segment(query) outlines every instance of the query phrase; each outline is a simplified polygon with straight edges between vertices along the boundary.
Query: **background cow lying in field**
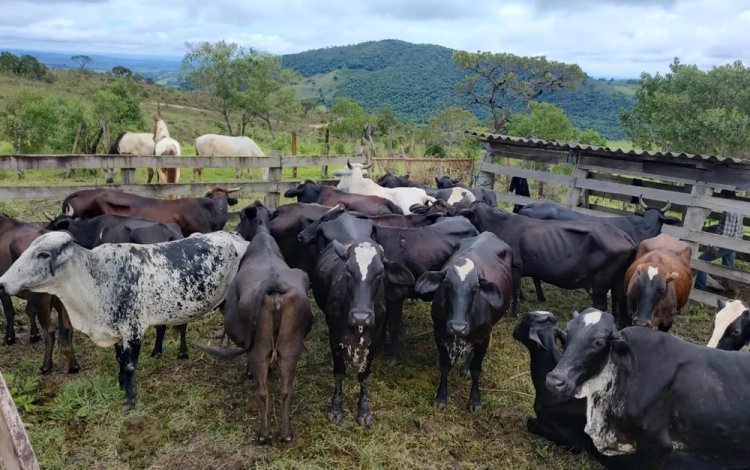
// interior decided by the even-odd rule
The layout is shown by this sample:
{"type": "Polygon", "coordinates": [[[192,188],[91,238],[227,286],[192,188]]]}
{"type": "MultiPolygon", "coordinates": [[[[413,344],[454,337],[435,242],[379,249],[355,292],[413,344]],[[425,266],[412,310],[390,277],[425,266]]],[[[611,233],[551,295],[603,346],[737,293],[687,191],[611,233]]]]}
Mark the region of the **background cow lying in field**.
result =
{"type": "Polygon", "coordinates": [[[497,207],[497,194],[491,189],[479,188],[460,186],[460,180],[452,178],[448,176],[439,177],[434,178],[438,189],[447,189],[459,187],[466,189],[472,193],[477,201],[483,202],[492,207],[497,207]]]}
{"type": "Polygon", "coordinates": [[[378,196],[371,196],[346,192],[330,186],[326,186],[318,184],[310,180],[305,181],[294,189],[287,190],[284,194],[285,197],[291,198],[296,197],[298,202],[305,203],[315,203],[330,207],[333,207],[340,203],[344,204],[348,210],[355,211],[367,215],[372,215],[403,214],[401,208],[389,200],[378,196]]]}
{"type": "Polygon", "coordinates": [[[58,296],[66,307],[73,327],[89,336],[99,347],[115,346],[120,367],[119,384],[125,391],[124,410],[134,407],[136,398],[135,375],[144,331],[148,326],[160,324],[170,325],[183,323],[211,311],[222,302],[233,279],[248,243],[238,235],[225,232],[198,234],[182,240],[151,245],[106,244],[89,251],[74,243],[72,236],[64,232],[51,232],[38,237],[0,279],[0,292],[13,295],[23,290],[48,293],[58,296]]]}
{"type": "Polygon", "coordinates": [[[631,327],[618,331],[612,315],[595,309],[589,309],[571,319],[566,330],[568,343],[562,358],[546,380],[547,387],[564,397],[585,398],[587,403],[587,422],[585,430],[601,453],[609,456],[635,453],[648,468],[661,468],[676,449],[711,461],[721,468],[748,468],[750,461],[747,444],[750,439],[750,407],[742,405],[750,393],[750,363],[745,355],[692,344],[670,334],[639,327],[631,327]]]}

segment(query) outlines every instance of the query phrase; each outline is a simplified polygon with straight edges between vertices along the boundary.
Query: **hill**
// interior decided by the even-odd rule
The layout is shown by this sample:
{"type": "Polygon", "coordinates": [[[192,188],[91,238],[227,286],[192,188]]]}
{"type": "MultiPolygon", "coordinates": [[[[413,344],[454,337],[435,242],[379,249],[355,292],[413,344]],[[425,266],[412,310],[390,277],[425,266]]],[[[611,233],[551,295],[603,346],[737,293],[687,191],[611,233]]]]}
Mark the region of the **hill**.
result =
{"type": "MultiPolygon", "coordinates": [[[[452,61],[453,50],[442,46],[410,43],[398,40],[384,40],[353,45],[332,47],[283,56],[283,65],[301,74],[305,81],[296,87],[300,96],[315,99],[330,106],[336,97],[346,97],[359,102],[369,113],[385,106],[390,106],[400,118],[422,123],[436,111],[444,107],[462,104],[454,92],[454,84],[466,76],[452,61]]],[[[622,138],[623,134],[619,124],[618,115],[620,108],[630,108],[633,104],[634,82],[619,80],[598,80],[587,76],[575,90],[558,92],[545,96],[544,100],[561,106],[568,114],[576,127],[596,129],[608,138],[622,138]]]]}

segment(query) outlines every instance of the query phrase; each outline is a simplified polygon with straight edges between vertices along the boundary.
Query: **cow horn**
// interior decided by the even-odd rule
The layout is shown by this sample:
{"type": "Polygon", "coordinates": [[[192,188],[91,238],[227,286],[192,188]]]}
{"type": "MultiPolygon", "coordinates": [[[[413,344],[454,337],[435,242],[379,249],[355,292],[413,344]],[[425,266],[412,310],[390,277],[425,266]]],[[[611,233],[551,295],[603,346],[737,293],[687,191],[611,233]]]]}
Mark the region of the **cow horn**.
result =
{"type": "Polygon", "coordinates": [[[227,193],[231,193],[240,191],[241,189],[241,187],[237,187],[235,188],[227,189],[227,193]]]}
{"type": "Polygon", "coordinates": [[[368,165],[363,165],[362,168],[366,170],[371,168],[374,164],[374,162],[372,162],[368,165]]]}
{"type": "Polygon", "coordinates": [[[204,193],[203,197],[207,197],[211,196],[212,192],[213,191],[209,190],[204,193]]]}
{"type": "Polygon", "coordinates": [[[347,159],[347,166],[349,170],[350,168],[350,170],[354,168],[352,166],[349,159],[347,159]]]}
{"type": "Polygon", "coordinates": [[[639,198],[639,205],[644,211],[650,208],[648,206],[643,199],[642,195],[640,195],[639,198]]]}
{"type": "Polygon", "coordinates": [[[669,209],[671,206],[671,201],[668,201],[666,205],[660,210],[662,213],[666,213],[669,209]]]}
{"type": "Polygon", "coordinates": [[[46,219],[51,222],[52,221],[54,220],[54,217],[53,217],[48,213],[46,211],[42,211],[43,214],[46,219]]]}

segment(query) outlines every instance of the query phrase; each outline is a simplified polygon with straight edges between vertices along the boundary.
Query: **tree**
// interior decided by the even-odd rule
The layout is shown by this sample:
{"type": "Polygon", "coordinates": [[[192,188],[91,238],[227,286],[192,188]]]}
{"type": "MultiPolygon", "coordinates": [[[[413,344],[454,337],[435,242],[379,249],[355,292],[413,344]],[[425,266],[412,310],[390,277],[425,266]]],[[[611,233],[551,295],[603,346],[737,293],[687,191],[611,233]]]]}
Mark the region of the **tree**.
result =
{"type": "Polygon", "coordinates": [[[80,70],[81,72],[85,72],[84,71],[85,66],[92,62],[92,58],[90,56],[86,55],[75,55],[71,57],[71,60],[79,64],[80,70]]]}
{"type": "Polygon", "coordinates": [[[48,69],[45,65],[40,63],[35,57],[27,54],[20,56],[16,56],[9,52],[5,51],[0,54],[0,72],[8,73],[35,80],[50,80],[51,75],[48,73],[48,69]]]}
{"type": "Polygon", "coordinates": [[[636,92],[636,104],[631,111],[622,110],[620,114],[621,122],[627,136],[637,145],[644,148],[655,146],[662,151],[675,151],[693,153],[706,153],[722,155],[747,156],[750,151],[750,76],[750,70],[739,61],[703,72],[694,65],[683,64],[676,58],[670,66],[670,72],[664,75],[643,73],[636,92]]]}
{"type": "Polygon", "coordinates": [[[433,144],[445,149],[445,151],[449,156],[455,147],[467,139],[466,131],[475,128],[478,124],[478,119],[474,114],[464,109],[456,107],[449,107],[435,113],[430,119],[425,131],[425,139],[428,144],[433,144]]]}
{"type": "Polygon", "coordinates": [[[94,105],[93,113],[96,119],[105,121],[108,127],[111,136],[115,136],[122,132],[143,129],[145,125],[139,99],[138,99],[135,87],[132,83],[119,80],[96,90],[93,97],[94,105]]]}
{"type": "Polygon", "coordinates": [[[242,73],[248,60],[246,52],[237,44],[220,41],[216,43],[203,42],[196,45],[186,44],[189,51],[183,59],[181,75],[195,88],[206,92],[213,96],[214,108],[223,116],[228,134],[233,134],[231,116],[238,109],[237,96],[238,92],[246,80],[242,73]]]}
{"type": "Polygon", "coordinates": [[[116,65],[118,66],[114,66],[111,70],[111,73],[116,76],[120,76],[126,78],[133,78],[134,76],[132,70],[126,67],[121,65],[116,65]]]}
{"type": "Polygon", "coordinates": [[[528,109],[528,104],[548,92],[566,88],[573,88],[583,77],[583,73],[577,65],[547,60],[544,56],[534,57],[524,57],[511,54],[483,52],[471,53],[457,50],[453,55],[453,59],[461,69],[469,73],[468,77],[456,85],[456,92],[464,97],[468,106],[486,108],[492,116],[492,121],[495,132],[504,132],[508,122],[515,109],[528,109]]]}
{"type": "Polygon", "coordinates": [[[607,146],[607,139],[595,130],[591,129],[584,129],[578,133],[578,135],[575,140],[581,144],[585,144],[602,147],[607,146]]]}
{"type": "Polygon", "coordinates": [[[334,116],[334,121],[330,124],[331,133],[337,138],[355,141],[360,138],[369,118],[367,114],[359,104],[349,99],[337,97],[331,110],[334,116]]]}
{"type": "Polygon", "coordinates": [[[386,140],[386,146],[390,156],[393,152],[393,143],[392,132],[398,127],[399,123],[393,111],[390,107],[386,106],[379,109],[374,117],[375,117],[375,131],[386,140]]]}
{"type": "Polygon", "coordinates": [[[511,135],[521,137],[531,137],[552,140],[574,140],[578,133],[577,129],[572,125],[564,110],[550,103],[544,102],[530,102],[531,113],[527,114],[515,114],[507,125],[507,132],[511,135]]]}
{"type": "Polygon", "coordinates": [[[308,113],[316,108],[318,104],[315,100],[307,98],[300,101],[301,108],[303,113],[304,117],[307,117],[308,113]]]}

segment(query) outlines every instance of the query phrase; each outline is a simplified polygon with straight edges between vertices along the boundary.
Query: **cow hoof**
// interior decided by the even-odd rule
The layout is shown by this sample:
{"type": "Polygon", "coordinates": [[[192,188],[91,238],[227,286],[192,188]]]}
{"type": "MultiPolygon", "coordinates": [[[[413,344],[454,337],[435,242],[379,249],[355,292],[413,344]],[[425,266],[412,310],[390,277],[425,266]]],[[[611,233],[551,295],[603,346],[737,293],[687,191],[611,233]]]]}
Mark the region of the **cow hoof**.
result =
{"type": "Polygon", "coordinates": [[[68,374],[75,374],[79,372],[80,370],[80,366],[77,364],[75,364],[68,367],[68,374]]]}
{"type": "Polygon", "coordinates": [[[447,401],[446,399],[436,398],[434,401],[435,406],[439,409],[441,410],[445,408],[447,405],[447,401]]]}
{"type": "Polygon", "coordinates": [[[186,352],[178,352],[177,357],[176,355],[177,359],[179,359],[184,360],[189,358],[189,354],[186,352]]]}
{"type": "Polygon", "coordinates": [[[261,435],[259,434],[257,438],[258,444],[261,445],[267,445],[271,444],[272,439],[270,435],[261,435]]]}
{"type": "Polygon", "coordinates": [[[7,345],[11,345],[15,344],[16,340],[16,338],[14,337],[5,337],[4,342],[7,345]]]}
{"type": "Polygon", "coordinates": [[[539,434],[538,429],[539,427],[536,419],[531,417],[530,417],[528,418],[527,419],[527,431],[533,434],[539,434]]]}
{"type": "Polygon", "coordinates": [[[344,417],[344,413],[343,409],[339,408],[330,408],[328,412],[327,416],[330,421],[336,422],[340,422],[344,417]]]}
{"type": "Polygon", "coordinates": [[[372,420],[373,421],[371,412],[368,411],[368,412],[360,414],[357,418],[357,422],[360,426],[364,426],[369,428],[372,424],[372,420]]]}
{"type": "Polygon", "coordinates": [[[469,412],[473,413],[477,412],[481,410],[481,402],[472,402],[470,401],[467,405],[466,407],[469,412]]]}
{"type": "Polygon", "coordinates": [[[289,443],[293,440],[293,436],[291,433],[287,435],[280,435],[279,437],[279,441],[282,443],[289,443]]]}
{"type": "Polygon", "coordinates": [[[468,367],[461,367],[459,371],[460,376],[466,379],[470,379],[471,377],[471,373],[468,367]]]}
{"type": "Polygon", "coordinates": [[[123,403],[123,405],[122,409],[123,413],[126,413],[134,409],[135,405],[135,400],[133,399],[125,399],[123,403]]]}
{"type": "Polygon", "coordinates": [[[153,351],[150,355],[150,357],[155,358],[161,358],[162,356],[162,352],[153,351]]]}
{"type": "Polygon", "coordinates": [[[52,370],[52,366],[48,366],[44,365],[39,368],[39,370],[40,374],[45,375],[49,374],[52,370]]]}
{"type": "Polygon", "coordinates": [[[29,339],[30,343],[36,343],[42,340],[42,339],[41,335],[37,333],[38,334],[30,334],[29,339]]]}

